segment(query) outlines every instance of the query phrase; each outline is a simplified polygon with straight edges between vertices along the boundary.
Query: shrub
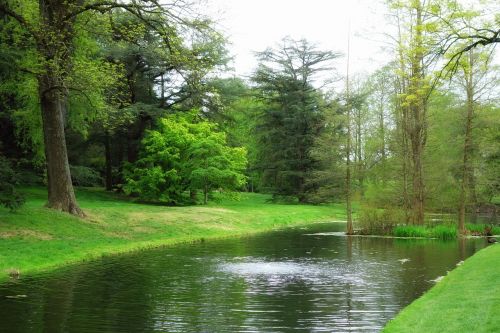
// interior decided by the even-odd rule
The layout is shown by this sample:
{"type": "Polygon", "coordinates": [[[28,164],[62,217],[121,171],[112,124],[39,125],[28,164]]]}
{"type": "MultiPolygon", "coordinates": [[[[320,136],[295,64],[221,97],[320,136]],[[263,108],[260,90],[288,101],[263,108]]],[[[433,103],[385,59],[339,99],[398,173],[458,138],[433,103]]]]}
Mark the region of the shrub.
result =
{"type": "Polygon", "coordinates": [[[362,234],[372,234],[391,235],[394,228],[399,224],[405,221],[404,212],[398,209],[380,209],[364,207],[360,212],[358,216],[358,225],[362,234]]]}
{"type": "Polygon", "coordinates": [[[12,211],[16,210],[24,204],[25,200],[24,196],[20,193],[15,190],[15,186],[18,182],[18,177],[17,173],[13,170],[11,165],[9,161],[0,155],[0,204],[12,211]]]}
{"type": "MultiPolygon", "coordinates": [[[[141,200],[177,203],[185,201],[185,192],[202,192],[205,204],[214,190],[231,191],[241,189],[246,180],[244,173],[247,162],[245,149],[227,146],[226,134],[216,131],[215,125],[205,121],[195,121],[188,115],[174,115],[161,119],[156,130],[149,131],[143,140],[139,158],[135,163],[127,165],[124,169],[125,184],[124,189],[125,193],[138,196],[141,200]]],[[[191,200],[195,199],[194,195],[191,200]]]]}
{"type": "MultiPolygon", "coordinates": [[[[466,225],[466,229],[471,233],[477,235],[484,235],[485,231],[485,227],[489,226],[485,224],[473,224],[467,223],[466,225]]],[[[493,226],[492,231],[493,234],[498,235],[500,234],[500,226],[493,226]]]]}
{"type": "Polygon", "coordinates": [[[91,187],[98,186],[102,186],[102,178],[98,172],[93,169],[89,167],[83,166],[70,166],[71,177],[73,185],[78,186],[91,187]]]}

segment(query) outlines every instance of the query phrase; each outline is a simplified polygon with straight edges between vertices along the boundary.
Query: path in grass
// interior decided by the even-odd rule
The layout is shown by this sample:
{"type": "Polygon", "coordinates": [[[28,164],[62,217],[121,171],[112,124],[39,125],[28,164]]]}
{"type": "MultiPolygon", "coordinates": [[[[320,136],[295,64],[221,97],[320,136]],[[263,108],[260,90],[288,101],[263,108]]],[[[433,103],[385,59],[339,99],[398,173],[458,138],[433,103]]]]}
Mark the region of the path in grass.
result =
{"type": "Polygon", "coordinates": [[[9,271],[19,270],[22,275],[108,254],[124,252],[136,249],[212,238],[242,235],[307,223],[345,219],[343,205],[314,206],[296,205],[283,205],[267,203],[268,196],[248,193],[242,194],[240,201],[223,200],[219,203],[212,203],[206,206],[173,207],[139,204],[113,194],[93,189],[80,189],[77,193],[78,201],[88,216],[86,219],[78,219],[67,214],[53,211],[43,207],[47,193],[41,188],[33,188],[24,190],[28,196],[26,205],[14,214],[0,207],[0,281],[6,279],[9,271]]]}
{"type": "Polygon", "coordinates": [[[429,333],[434,332],[473,333],[500,332],[500,244],[494,244],[480,251],[465,261],[463,265],[450,272],[445,278],[421,297],[402,310],[396,318],[388,323],[383,332],[388,333],[402,332],[407,333],[416,332],[429,333]]]}

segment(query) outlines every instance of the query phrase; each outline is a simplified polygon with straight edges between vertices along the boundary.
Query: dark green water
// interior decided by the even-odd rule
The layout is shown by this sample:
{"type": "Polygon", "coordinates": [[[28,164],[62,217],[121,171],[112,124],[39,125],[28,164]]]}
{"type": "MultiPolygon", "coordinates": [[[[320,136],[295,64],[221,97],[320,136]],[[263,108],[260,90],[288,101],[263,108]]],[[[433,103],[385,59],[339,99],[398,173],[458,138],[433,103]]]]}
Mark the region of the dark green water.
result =
{"type": "Polygon", "coordinates": [[[319,224],[305,230],[300,228],[248,238],[226,240],[144,251],[128,255],[112,257],[59,270],[46,275],[27,278],[0,285],[0,332],[347,332],[376,332],[401,309],[433,285],[433,280],[454,268],[456,264],[484,246],[484,240],[452,241],[391,239],[354,237],[348,238],[332,232],[342,230],[344,224],[319,224]],[[26,297],[10,298],[15,295],[26,295],[26,297]]]}

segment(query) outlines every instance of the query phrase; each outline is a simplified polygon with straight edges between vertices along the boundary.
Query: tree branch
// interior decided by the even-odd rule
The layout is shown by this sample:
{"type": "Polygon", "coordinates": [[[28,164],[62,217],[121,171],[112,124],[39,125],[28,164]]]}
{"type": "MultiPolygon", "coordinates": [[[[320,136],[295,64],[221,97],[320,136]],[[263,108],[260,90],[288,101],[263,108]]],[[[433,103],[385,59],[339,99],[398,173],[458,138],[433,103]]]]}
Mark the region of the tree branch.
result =
{"type": "Polygon", "coordinates": [[[27,21],[25,17],[18,13],[13,10],[4,0],[0,0],[0,13],[2,13],[14,19],[15,20],[32,35],[33,38],[37,41],[39,40],[39,36],[36,32],[32,25],[27,21]]]}

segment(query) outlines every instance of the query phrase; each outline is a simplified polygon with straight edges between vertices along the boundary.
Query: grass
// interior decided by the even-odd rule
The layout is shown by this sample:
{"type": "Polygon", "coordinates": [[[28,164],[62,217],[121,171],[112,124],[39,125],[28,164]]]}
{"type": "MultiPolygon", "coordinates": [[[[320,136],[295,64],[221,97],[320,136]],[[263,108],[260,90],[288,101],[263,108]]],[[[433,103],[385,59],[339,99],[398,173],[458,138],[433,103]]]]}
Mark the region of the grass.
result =
{"type": "Polygon", "coordinates": [[[390,321],[384,329],[383,333],[395,333],[402,332],[406,333],[419,332],[431,333],[436,332],[451,332],[455,333],[466,332],[484,333],[489,332],[498,332],[500,328],[500,286],[499,282],[500,270],[499,260],[500,256],[500,245],[496,244],[483,249],[468,259],[463,264],[452,271],[441,281],[421,297],[400,312],[396,318],[390,321]]]}
{"type": "Polygon", "coordinates": [[[42,188],[27,188],[22,191],[28,196],[25,206],[13,213],[0,207],[0,281],[8,279],[8,273],[24,275],[46,270],[67,264],[116,253],[120,253],[139,249],[207,239],[245,235],[289,226],[322,221],[345,219],[343,205],[308,206],[300,205],[284,205],[267,203],[268,196],[248,193],[241,194],[241,201],[222,200],[218,203],[212,203],[206,206],[170,207],[155,205],[139,204],[120,196],[95,189],[78,189],[77,194],[78,202],[88,216],[85,220],[63,213],[54,211],[43,207],[46,200],[46,190],[42,188]]]}
{"type": "Polygon", "coordinates": [[[454,225],[445,224],[441,225],[430,226],[404,225],[399,225],[393,228],[392,233],[394,236],[401,237],[415,237],[432,238],[436,238],[446,240],[455,239],[457,236],[457,227],[454,225]]]}
{"type": "MultiPolygon", "coordinates": [[[[486,226],[490,226],[491,225],[481,224],[471,224],[467,223],[466,225],[466,229],[470,232],[476,234],[484,234],[485,228],[486,226]]],[[[492,227],[492,233],[495,235],[500,235],[500,226],[496,225],[492,227]]]]}

